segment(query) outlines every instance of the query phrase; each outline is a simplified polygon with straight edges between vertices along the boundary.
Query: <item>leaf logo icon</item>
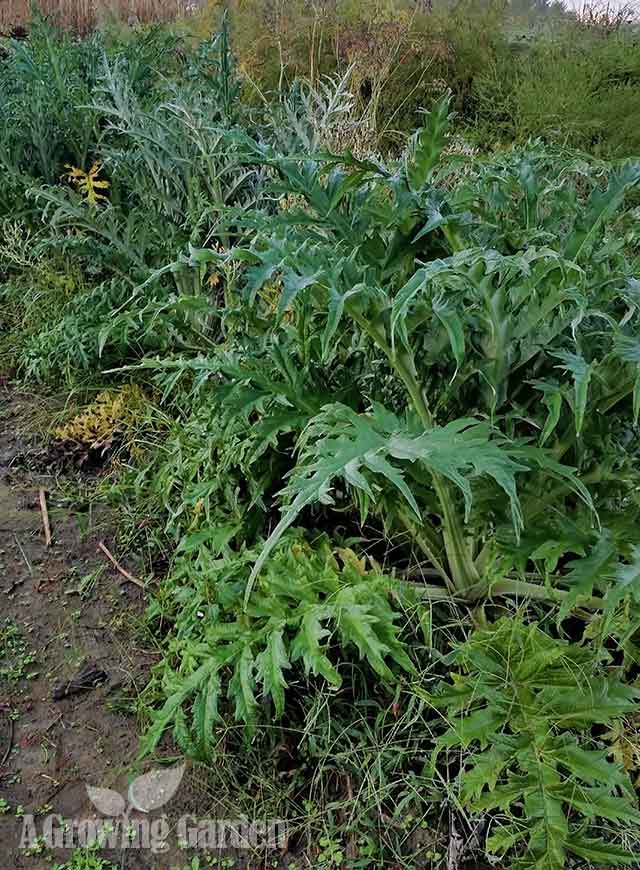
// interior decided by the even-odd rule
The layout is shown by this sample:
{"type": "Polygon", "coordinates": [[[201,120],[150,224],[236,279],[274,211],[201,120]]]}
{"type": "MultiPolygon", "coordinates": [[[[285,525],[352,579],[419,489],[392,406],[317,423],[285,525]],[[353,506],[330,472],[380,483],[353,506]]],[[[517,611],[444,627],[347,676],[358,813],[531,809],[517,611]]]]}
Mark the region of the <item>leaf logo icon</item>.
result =
{"type": "Polygon", "coordinates": [[[129,786],[128,795],[131,806],[140,811],[147,813],[164,805],[171,799],[178,789],[185,770],[185,763],[169,769],[158,769],[138,777],[129,786]]]}
{"type": "Polygon", "coordinates": [[[114,817],[124,814],[126,807],[126,803],[123,797],[116,791],[110,789],[93,787],[86,784],[86,790],[89,798],[95,807],[104,815],[114,817]]]}

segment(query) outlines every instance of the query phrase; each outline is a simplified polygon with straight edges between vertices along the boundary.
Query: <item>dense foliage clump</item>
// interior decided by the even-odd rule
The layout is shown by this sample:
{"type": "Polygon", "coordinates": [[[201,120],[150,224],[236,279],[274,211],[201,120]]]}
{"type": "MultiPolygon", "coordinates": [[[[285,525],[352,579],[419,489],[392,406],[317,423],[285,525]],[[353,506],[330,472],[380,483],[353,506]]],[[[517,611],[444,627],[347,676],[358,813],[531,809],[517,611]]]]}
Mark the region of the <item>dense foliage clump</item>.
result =
{"type": "Polygon", "coordinates": [[[335,131],[355,131],[349,76],[293,86],[263,113],[241,99],[244,83],[233,61],[227,28],[192,52],[159,28],[129,41],[73,41],[41,22],[27,42],[10,42],[0,65],[2,212],[0,253],[3,354],[23,379],[70,388],[89,400],[56,430],[60,439],[119,459],[104,485],[125,516],[123,531],[167,567],[148,608],[148,624],[162,653],[138,706],[146,724],[140,756],[153,754],[171,735],[182,752],[205,765],[216,759],[237,808],[260,782],[261,813],[293,818],[302,850],[320,844],[323,866],[424,866],[440,860],[464,827],[468,851],[486,852],[517,868],[631,863],[640,819],[636,798],[640,575],[637,423],[640,407],[638,160],[607,161],[541,141],[481,156],[455,146],[451,93],[440,94],[399,153],[384,157],[365,137],[351,150],[335,131]]]}

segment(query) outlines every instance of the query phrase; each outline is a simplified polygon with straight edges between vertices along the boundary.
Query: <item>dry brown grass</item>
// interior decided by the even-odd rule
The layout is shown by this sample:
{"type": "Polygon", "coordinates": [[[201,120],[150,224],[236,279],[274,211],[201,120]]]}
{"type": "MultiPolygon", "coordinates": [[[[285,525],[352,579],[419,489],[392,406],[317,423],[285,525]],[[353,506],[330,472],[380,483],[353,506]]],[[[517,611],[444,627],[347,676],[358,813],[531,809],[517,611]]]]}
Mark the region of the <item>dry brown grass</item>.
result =
{"type": "Polygon", "coordinates": [[[583,25],[596,28],[606,33],[617,31],[627,26],[638,18],[638,5],[637,0],[626,3],[613,3],[608,0],[583,0],[575,9],[579,22],[583,25]]]}
{"type": "MultiPolygon", "coordinates": [[[[126,22],[137,21],[141,22],[169,20],[191,12],[199,5],[199,0],[40,0],[39,6],[46,15],[66,28],[84,33],[90,30],[102,21],[112,18],[126,22]]],[[[30,18],[31,0],[0,0],[0,32],[8,33],[15,28],[27,25],[30,18]]]]}

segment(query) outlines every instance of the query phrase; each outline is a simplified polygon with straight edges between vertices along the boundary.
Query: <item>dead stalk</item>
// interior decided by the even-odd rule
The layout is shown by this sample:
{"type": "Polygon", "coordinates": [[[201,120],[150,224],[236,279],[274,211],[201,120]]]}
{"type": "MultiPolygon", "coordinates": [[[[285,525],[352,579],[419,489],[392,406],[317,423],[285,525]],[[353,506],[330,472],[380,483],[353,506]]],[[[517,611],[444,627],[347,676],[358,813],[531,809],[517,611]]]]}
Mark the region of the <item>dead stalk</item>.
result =
{"type": "Polygon", "coordinates": [[[106,556],[116,569],[123,577],[143,590],[146,588],[144,583],[129,572],[119,563],[108,549],[103,542],[98,542],[98,549],[106,556]]]}
{"type": "Polygon", "coordinates": [[[45,538],[45,544],[47,547],[51,546],[52,538],[45,490],[41,488],[39,491],[39,499],[43,526],[45,538]]]}
{"type": "MultiPolygon", "coordinates": [[[[167,21],[187,14],[192,4],[185,0],[100,0],[94,3],[83,0],[40,0],[39,6],[45,16],[66,29],[86,33],[95,27],[101,20],[112,19],[126,23],[134,22],[167,21]]],[[[31,0],[1,0],[0,5],[0,36],[4,32],[10,32],[15,28],[28,24],[31,18],[31,0]]]]}

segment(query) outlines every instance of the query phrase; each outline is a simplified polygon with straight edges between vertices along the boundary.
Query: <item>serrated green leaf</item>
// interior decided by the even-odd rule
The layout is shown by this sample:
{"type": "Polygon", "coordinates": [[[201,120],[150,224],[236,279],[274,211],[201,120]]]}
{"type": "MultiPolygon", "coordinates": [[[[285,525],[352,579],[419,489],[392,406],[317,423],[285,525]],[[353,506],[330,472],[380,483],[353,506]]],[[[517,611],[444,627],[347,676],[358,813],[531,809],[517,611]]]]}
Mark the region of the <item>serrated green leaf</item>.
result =
{"type": "Polygon", "coordinates": [[[238,657],[237,657],[233,675],[229,683],[228,697],[235,702],[235,717],[237,721],[244,722],[250,731],[253,729],[257,704],[255,697],[255,686],[254,671],[256,665],[251,644],[246,643],[238,657]]]}
{"type": "Polygon", "coordinates": [[[173,735],[182,752],[188,757],[193,758],[199,758],[201,754],[200,749],[196,744],[192,738],[191,730],[187,722],[184,711],[180,706],[175,710],[174,721],[174,726],[173,735]]]}
{"type": "Polygon", "coordinates": [[[593,190],[586,208],[578,217],[576,224],[565,245],[565,256],[570,259],[579,260],[588,254],[602,227],[615,212],[620,205],[628,188],[635,186],[640,182],[640,163],[630,161],[619,170],[611,174],[606,190],[601,190],[597,185],[593,190]]]}
{"type": "Polygon", "coordinates": [[[496,739],[494,744],[484,751],[473,755],[471,765],[464,770],[461,776],[462,787],[461,798],[464,802],[471,802],[480,796],[486,787],[490,791],[494,790],[504,769],[513,756],[514,752],[518,745],[518,741],[513,741],[508,738],[496,739]]]}
{"type": "Polygon", "coordinates": [[[357,603],[353,600],[353,596],[346,590],[340,593],[336,601],[336,608],[338,629],[344,645],[354,644],[357,648],[361,658],[365,659],[378,674],[385,679],[392,679],[392,673],[384,660],[385,656],[390,652],[389,648],[381,641],[375,630],[378,620],[366,606],[357,603]]]}
{"type": "Polygon", "coordinates": [[[608,789],[604,787],[579,787],[568,783],[563,790],[562,798],[574,808],[590,819],[600,818],[612,821],[622,821],[631,823],[637,826],[640,825],[640,813],[637,808],[631,805],[628,796],[622,797],[610,794],[608,789]]]}
{"type": "Polygon", "coordinates": [[[486,839],[485,846],[488,852],[492,854],[503,854],[511,849],[522,840],[529,836],[529,829],[525,826],[519,828],[515,824],[498,827],[494,825],[491,835],[486,839]]]}
{"type": "Polygon", "coordinates": [[[322,675],[328,682],[337,687],[341,685],[342,679],[327,657],[325,647],[322,643],[325,639],[331,636],[331,631],[322,625],[322,622],[328,619],[332,612],[326,605],[315,605],[305,608],[298,632],[293,640],[291,648],[291,661],[294,662],[302,658],[306,674],[322,675]]]}
{"type": "Polygon", "coordinates": [[[232,539],[238,532],[240,527],[236,524],[227,524],[214,527],[205,528],[191,533],[183,538],[178,548],[178,551],[186,554],[199,551],[205,543],[210,549],[216,555],[224,550],[232,539]]]}
{"type": "Polygon", "coordinates": [[[436,102],[431,110],[427,115],[425,126],[413,136],[409,147],[406,163],[406,171],[410,186],[414,190],[418,190],[425,185],[438,161],[445,145],[450,116],[450,96],[448,92],[436,102]]]}
{"type": "Polygon", "coordinates": [[[511,775],[507,783],[497,786],[489,792],[485,792],[473,801],[474,810],[479,812],[497,809],[507,811],[513,803],[521,800],[539,787],[537,780],[529,775],[525,776],[511,775]]]}
{"type": "Polygon", "coordinates": [[[569,588],[568,594],[562,603],[560,610],[559,618],[566,616],[578,601],[581,596],[588,597],[592,596],[594,588],[599,588],[611,579],[616,559],[616,551],[608,531],[604,530],[597,543],[588,556],[569,562],[567,566],[569,570],[563,579],[569,588]]]}
{"type": "Polygon", "coordinates": [[[567,838],[567,849],[574,854],[595,865],[622,864],[632,864],[637,862],[637,855],[615,844],[606,842],[599,838],[589,838],[579,833],[574,833],[567,838]]]}
{"type": "Polygon", "coordinates": [[[448,747],[459,745],[466,749],[473,741],[478,741],[482,747],[486,746],[505,723],[506,719],[504,712],[495,709],[483,708],[474,711],[466,716],[451,720],[451,727],[438,741],[440,745],[448,747]]]}
{"type": "Polygon", "coordinates": [[[284,643],[282,630],[274,630],[269,633],[265,650],[256,657],[256,670],[257,678],[262,684],[264,693],[272,697],[277,717],[281,717],[284,711],[285,703],[285,696],[284,691],[287,686],[283,670],[290,668],[290,664],[284,643]]]}
{"type": "Polygon", "coordinates": [[[640,690],[630,685],[598,676],[588,680],[583,691],[571,693],[559,692],[557,686],[542,688],[541,703],[553,703],[553,714],[568,727],[577,727],[582,728],[596,724],[602,724],[634,711],[640,699],[640,690]]]}
{"type": "Polygon", "coordinates": [[[198,737],[205,758],[211,758],[213,746],[213,729],[215,724],[221,720],[218,710],[218,703],[221,691],[221,680],[217,669],[212,669],[204,682],[194,703],[193,712],[193,728],[198,737]]]}
{"type": "Polygon", "coordinates": [[[218,662],[214,660],[203,664],[182,682],[179,689],[171,694],[167,699],[161,710],[153,714],[152,724],[142,739],[140,745],[139,758],[144,758],[153,752],[167,727],[174,721],[176,712],[190,695],[194,693],[209,677],[212,671],[217,670],[218,662]]]}
{"type": "Polygon", "coordinates": [[[636,603],[640,602],[640,545],[634,545],[632,550],[629,564],[618,563],[613,573],[612,584],[606,595],[606,610],[611,613],[623,600],[630,599],[636,603]]]}
{"type": "Polygon", "coordinates": [[[574,382],[575,404],[574,411],[576,430],[576,434],[580,436],[583,426],[588,396],[589,385],[594,369],[594,364],[588,364],[581,355],[565,352],[553,354],[565,364],[558,367],[572,374],[574,382]]]}
{"type": "Polygon", "coordinates": [[[442,295],[433,300],[433,311],[446,330],[454,357],[458,368],[462,366],[465,355],[465,344],[463,324],[453,306],[449,305],[442,295]]]}
{"type": "Polygon", "coordinates": [[[622,778],[616,775],[616,770],[609,760],[607,750],[587,750],[578,745],[577,740],[569,739],[561,746],[545,754],[546,758],[552,759],[555,763],[560,764],[569,770],[571,774],[589,784],[602,783],[614,784],[615,780],[622,778]]]}
{"type": "Polygon", "coordinates": [[[345,301],[344,297],[333,285],[329,289],[329,302],[327,310],[327,318],[325,327],[322,336],[322,360],[325,364],[330,361],[336,349],[332,345],[333,340],[343,315],[345,301]]]}
{"type": "Polygon", "coordinates": [[[554,431],[559,421],[562,404],[562,394],[558,390],[557,392],[547,393],[543,396],[543,403],[548,407],[548,412],[540,439],[540,446],[543,446],[554,431]]]}

